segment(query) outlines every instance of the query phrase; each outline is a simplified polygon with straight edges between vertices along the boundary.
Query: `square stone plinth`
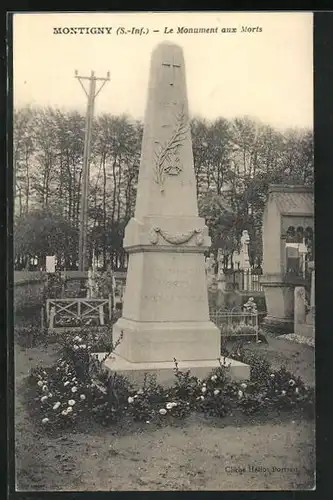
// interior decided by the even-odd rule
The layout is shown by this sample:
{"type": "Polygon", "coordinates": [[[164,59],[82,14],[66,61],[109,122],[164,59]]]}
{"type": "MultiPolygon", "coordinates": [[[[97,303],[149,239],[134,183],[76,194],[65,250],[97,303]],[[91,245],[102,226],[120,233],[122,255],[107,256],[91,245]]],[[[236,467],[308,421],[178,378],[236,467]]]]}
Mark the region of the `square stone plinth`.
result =
{"type": "MultiPolygon", "coordinates": [[[[132,363],[122,358],[119,355],[113,354],[102,363],[106,369],[124,376],[137,388],[141,387],[144,381],[145,375],[156,375],[156,382],[166,387],[172,386],[176,380],[174,374],[175,362],[170,362],[132,363]]],[[[183,371],[190,370],[192,375],[202,379],[208,376],[214,369],[220,367],[219,360],[203,360],[201,361],[177,361],[179,370],[183,371]]],[[[226,365],[231,379],[239,381],[250,379],[250,366],[235,360],[228,358],[224,358],[220,361],[226,365]]],[[[106,356],[102,352],[95,355],[100,360],[106,356]]]]}
{"type": "Polygon", "coordinates": [[[140,322],[121,318],[113,325],[113,341],[116,345],[119,339],[119,345],[115,348],[115,353],[132,363],[173,362],[173,359],[194,361],[207,360],[217,360],[220,354],[220,347],[221,337],[219,329],[210,321],[206,321],[196,322],[192,321],[172,322],[168,321],[162,322],[140,322]]]}

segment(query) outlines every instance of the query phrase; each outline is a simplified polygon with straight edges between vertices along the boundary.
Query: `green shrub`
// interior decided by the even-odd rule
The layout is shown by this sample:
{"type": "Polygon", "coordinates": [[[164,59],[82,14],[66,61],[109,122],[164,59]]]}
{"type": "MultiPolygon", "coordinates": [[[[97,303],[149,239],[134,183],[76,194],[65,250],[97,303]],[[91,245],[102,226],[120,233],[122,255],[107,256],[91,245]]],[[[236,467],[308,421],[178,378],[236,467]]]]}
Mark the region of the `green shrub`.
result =
{"type": "Polygon", "coordinates": [[[76,349],[73,347],[79,343],[86,345],[90,352],[98,353],[101,352],[112,352],[112,327],[108,325],[103,327],[82,327],[79,331],[77,330],[68,329],[61,333],[59,341],[63,348],[76,349]]]}
{"type": "Polygon", "coordinates": [[[41,343],[45,340],[47,336],[47,332],[45,329],[41,329],[40,325],[34,324],[36,325],[32,325],[18,326],[14,326],[14,342],[22,347],[26,348],[30,348],[35,347],[41,343]]]}
{"type": "Polygon", "coordinates": [[[249,352],[245,351],[242,345],[238,345],[233,352],[229,353],[230,357],[234,359],[242,362],[250,366],[250,380],[256,382],[261,382],[267,380],[269,376],[272,371],[270,363],[262,356],[254,352],[249,352]]]}

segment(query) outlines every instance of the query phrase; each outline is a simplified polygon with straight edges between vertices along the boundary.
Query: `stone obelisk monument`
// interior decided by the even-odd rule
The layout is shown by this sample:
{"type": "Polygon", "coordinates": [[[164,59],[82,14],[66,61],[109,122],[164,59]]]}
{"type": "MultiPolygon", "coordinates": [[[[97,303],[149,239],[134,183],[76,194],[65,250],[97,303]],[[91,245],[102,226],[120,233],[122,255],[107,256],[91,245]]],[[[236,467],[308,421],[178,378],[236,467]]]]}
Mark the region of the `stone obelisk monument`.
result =
{"type": "MultiPolygon", "coordinates": [[[[188,110],[184,59],[182,50],[179,46],[169,43],[161,43],[152,53],[148,93],[135,213],[125,229],[124,247],[129,255],[129,259],[122,317],[114,326],[112,339],[117,340],[122,331],[122,339],[113,358],[107,360],[106,366],[117,371],[142,373],[151,371],[156,372],[159,382],[173,376],[174,358],[179,362],[179,367],[188,368],[199,376],[206,374],[218,365],[220,354],[220,330],[209,320],[209,314],[204,252],[210,248],[210,239],[204,219],[198,216],[197,198],[188,110]]],[[[242,365],[243,371],[239,378],[248,378],[247,365],[242,365]]]]}

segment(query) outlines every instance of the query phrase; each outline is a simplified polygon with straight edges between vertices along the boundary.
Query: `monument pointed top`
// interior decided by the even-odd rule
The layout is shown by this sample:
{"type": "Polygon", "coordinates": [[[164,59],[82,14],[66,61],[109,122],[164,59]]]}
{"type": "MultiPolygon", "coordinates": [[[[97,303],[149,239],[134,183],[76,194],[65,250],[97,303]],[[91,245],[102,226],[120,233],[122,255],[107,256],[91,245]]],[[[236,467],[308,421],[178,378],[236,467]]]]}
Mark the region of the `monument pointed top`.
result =
{"type": "Polygon", "coordinates": [[[167,41],[163,41],[157,45],[156,46],[153,51],[153,57],[158,59],[159,58],[163,58],[167,57],[168,58],[171,54],[171,57],[175,57],[180,60],[178,61],[183,63],[183,50],[181,46],[175,43],[167,41]]]}
{"type": "Polygon", "coordinates": [[[180,49],[182,49],[183,48],[179,45],[173,42],[167,41],[169,40],[165,40],[161,42],[155,47],[157,48],[163,46],[163,47],[167,46],[172,47],[176,47],[180,49]]]}

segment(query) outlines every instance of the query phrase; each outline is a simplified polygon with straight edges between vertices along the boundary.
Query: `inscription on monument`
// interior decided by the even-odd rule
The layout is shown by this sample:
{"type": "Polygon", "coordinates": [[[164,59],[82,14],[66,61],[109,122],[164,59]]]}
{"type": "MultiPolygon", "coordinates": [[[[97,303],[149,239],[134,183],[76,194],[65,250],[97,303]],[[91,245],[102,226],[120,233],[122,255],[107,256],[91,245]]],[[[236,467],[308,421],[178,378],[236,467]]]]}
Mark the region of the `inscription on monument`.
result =
{"type": "Polygon", "coordinates": [[[144,315],[147,321],[167,317],[168,321],[201,320],[208,312],[205,304],[202,299],[203,292],[202,288],[206,285],[200,278],[202,271],[199,261],[201,256],[187,256],[182,267],[173,265],[174,259],[170,253],[164,267],[157,257],[156,261],[152,263],[149,275],[149,287],[146,288],[144,295],[144,300],[142,304],[145,310],[144,315]],[[148,305],[154,303],[154,309],[148,305]],[[191,316],[188,315],[191,310],[191,316]]]}

